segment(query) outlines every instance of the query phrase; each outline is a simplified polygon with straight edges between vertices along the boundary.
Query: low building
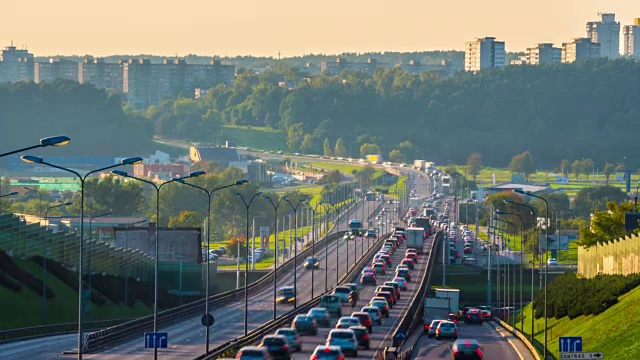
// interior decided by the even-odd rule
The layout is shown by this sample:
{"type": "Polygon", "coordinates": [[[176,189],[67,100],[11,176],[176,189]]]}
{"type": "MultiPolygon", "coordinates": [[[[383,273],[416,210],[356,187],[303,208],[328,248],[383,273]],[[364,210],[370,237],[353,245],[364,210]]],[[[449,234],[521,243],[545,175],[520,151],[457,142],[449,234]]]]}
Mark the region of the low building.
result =
{"type": "Polygon", "coordinates": [[[600,57],[600,44],[594,42],[589,38],[574,38],[571,42],[567,43],[563,43],[562,48],[562,63],[570,63],[578,61],[583,60],[600,57]]]}
{"type": "Polygon", "coordinates": [[[550,43],[541,43],[531,48],[527,48],[526,55],[526,59],[527,63],[532,65],[549,64],[558,63],[562,61],[562,49],[554,46],[550,43]]]}
{"type": "Polygon", "coordinates": [[[170,180],[177,177],[182,177],[187,175],[189,170],[189,165],[179,164],[142,163],[134,165],[134,176],[151,179],[152,181],[160,183],[170,180]]]}
{"type": "Polygon", "coordinates": [[[190,160],[192,164],[202,161],[210,161],[217,164],[222,168],[226,168],[235,164],[241,162],[238,152],[236,148],[217,146],[190,146],[190,160]]]}
{"type": "Polygon", "coordinates": [[[372,58],[368,58],[367,62],[351,62],[339,57],[334,62],[326,61],[322,61],[320,64],[320,68],[322,72],[326,72],[332,75],[338,75],[346,70],[359,71],[363,71],[372,76],[376,68],[380,67],[384,68],[387,67],[386,64],[378,63],[376,59],[372,58]]]}

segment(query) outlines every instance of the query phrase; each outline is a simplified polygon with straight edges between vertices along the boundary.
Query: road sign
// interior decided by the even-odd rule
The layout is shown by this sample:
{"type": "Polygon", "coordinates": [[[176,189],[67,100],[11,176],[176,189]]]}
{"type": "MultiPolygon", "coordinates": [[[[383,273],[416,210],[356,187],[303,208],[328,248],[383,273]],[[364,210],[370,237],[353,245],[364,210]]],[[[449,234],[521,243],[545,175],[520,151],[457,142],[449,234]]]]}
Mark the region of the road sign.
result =
{"type": "Polygon", "coordinates": [[[168,342],[168,333],[157,333],[149,332],[144,334],[145,348],[167,348],[168,342]]]}
{"type": "Polygon", "coordinates": [[[574,336],[572,337],[559,337],[559,349],[560,353],[575,353],[582,352],[582,337],[574,336]]]}
{"type": "Polygon", "coordinates": [[[570,353],[561,353],[560,355],[560,359],[601,359],[605,358],[602,352],[574,352],[570,353]]]}
{"type": "Polygon", "coordinates": [[[213,316],[210,314],[205,314],[207,315],[203,315],[201,319],[201,324],[206,327],[209,327],[213,325],[215,320],[213,316]]]}
{"type": "Polygon", "coordinates": [[[399,329],[395,336],[395,338],[396,340],[401,342],[402,341],[405,339],[406,339],[406,335],[404,331],[399,329]]]}

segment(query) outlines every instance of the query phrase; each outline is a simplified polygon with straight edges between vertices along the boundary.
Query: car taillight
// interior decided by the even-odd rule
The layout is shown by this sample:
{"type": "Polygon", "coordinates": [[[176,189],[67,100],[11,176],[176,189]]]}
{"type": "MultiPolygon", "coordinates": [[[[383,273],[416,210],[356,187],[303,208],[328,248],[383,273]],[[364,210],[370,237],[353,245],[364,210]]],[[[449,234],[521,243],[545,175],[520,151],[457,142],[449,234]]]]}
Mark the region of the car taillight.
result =
{"type": "Polygon", "coordinates": [[[366,322],[367,325],[372,325],[372,321],[369,319],[367,319],[366,322]]]}
{"type": "Polygon", "coordinates": [[[340,356],[336,359],[339,360],[343,360],[345,359],[341,356],[340,356]]]}
{"type": "Polygon", "coordinates": [[[311,358],[311,360],[318,360],[318,356],[317,355],[313,355],[311,358]]]}
{"type": "Polygon", "coordinates": [[[281,350],[288,350],[288,346],[286,345],[285,345],[281,347],[281,350]]]}
{"type": "Polygon", "coordinates": [[[369,338],[368,334],[365,334],[363,338],[366,340],[370,339],[369,338]]]}
{"type": "Polygon", "coordinates": [[[471,318],[468,314],[467,317],[467,319],[470,319],[471,318]]]}
{"type": "Polygon", "coordinates": [[[460,355],[461,354],[457,351],[454,351],[453,354],[454,357],[456,357],[460,355]]]}
{"type": "Polygon", "coordinates": [[[454,335],[458,336],[456,335],[458,334],[457,330],[454,330],[454,335]]]}
{"type": "Polygon", "coordinates": [[[476,348],[476,352],[481,359],[483,356],[483,354],[480,348],[476,348]]]}

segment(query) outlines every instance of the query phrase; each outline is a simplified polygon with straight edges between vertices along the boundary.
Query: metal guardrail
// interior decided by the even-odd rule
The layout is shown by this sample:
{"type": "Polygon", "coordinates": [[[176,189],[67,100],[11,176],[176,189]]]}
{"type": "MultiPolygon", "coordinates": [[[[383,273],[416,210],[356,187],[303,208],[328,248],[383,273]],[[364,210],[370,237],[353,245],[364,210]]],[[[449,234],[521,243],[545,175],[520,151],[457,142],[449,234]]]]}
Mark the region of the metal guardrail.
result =
{"type": "MultiPolygon", "coordinates": [[[[20,328],[5,330],[0,331],[0,343],[19,340],[24,340],[51,335],[60,335],[77,332],[78,325],[76,321],[75,323],[57,324],[20,328]]],[[[125,318],[123,319],[117,319],[98,321],[89,321],[84,323],[83,326],[88,330],[99,329],[123,323],[132,320],[132,318],[125,318]]]]}
{"type": "Polygon", "coordinates": [[[541,357],[537,351],[537,347],[532,344],[527,337],[520,332],[503,321],[499,319],[494,317],[494,321],[495,321],[501,326],[506,329],[521,340],[525,344],[536,360],[541,360],[541,357]]]}
{"type": "MultiPolygon", "coordinates": [[[[232,340],[212,350],[208,353],[196,358],[196,360],[213,360],[222,357],[228,357],[234,355],[240,348],[254,343],[261,339],[264,335],[271,333],[278,328],[290,324],[294,317],[301,313],[307,312],[313,307],[317,306],[322,295],[330,293],[330,291],[322,294],[297,308],[279,316],[279,317],[266,323],[250,332],[246,335],[232,340]]],[[[379,246],[383,243],[384,239],[388,238],[389,234],[386,234],[376,241],[368,252],[364,254],[352,269],[340,279],[340,284],[351,282],[359,276],[361,268],[372,260],[374,255],[379,251],[379,246]]]]}

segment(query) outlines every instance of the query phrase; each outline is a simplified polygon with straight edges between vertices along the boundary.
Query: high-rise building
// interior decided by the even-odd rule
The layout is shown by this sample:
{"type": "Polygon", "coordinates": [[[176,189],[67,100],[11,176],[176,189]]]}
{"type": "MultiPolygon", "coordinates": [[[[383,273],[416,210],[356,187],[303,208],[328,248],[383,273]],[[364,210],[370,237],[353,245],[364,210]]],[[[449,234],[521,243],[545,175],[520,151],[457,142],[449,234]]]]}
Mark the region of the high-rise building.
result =
{"type": "Polygon", "coordinates": [[[600,56],[614,59],[620,56],[619,50],[620,32],[620,23],[615,21],[615,14],[611,13],[598,13],[602,20],[595,22],[588,22],[586,26],[587,33],[587,37],[591,39],[594,43],[600,43],[600,56]]]}
{"type": "Polygon", "coordinates": [[[537,47],[527,48],[526,55],[526,60],[528,64],[536,65],[543,64],[548,64],[557,63],[561,62],[562,58],[562,49],[554,46],[550,43],[542,43],[535,46],[537,47]]]}
{"type": "Polygon", "coordinates": [[[503,68],[505,65],[505,42],[495,41],[495,37],[485,37],[483,38],[479,38],[474,41],[467,42],[465,48],[465,71],[479,71],[485,68],[503,68]]]}
{"type": "Polygon", "coordinates": [[[624,26],[623,31],[624,51],[623,53],[625,56],[640,57],[640,18],[635,18],[633,25],[624,26]]]}
{"type": "Polygon", "coordinates": [[[8,82],[12,83],[20,81],[34,81],[34,69],[33,54],[29,53],[27,49],[17,49],[14,45],[6,47],[1,53],[2,61],[0,64],[0,82],[8,82]]]}
{"type": "Polygon", "coordinates": [[[592,41],[591,39],[587,38],[574,38],[572,42],[567,43],[563,43],[562,48],[562,63],[571,63],[573,62],[587,59],[600,57],[601,45],[592,41]]]}
{"type": "Polygon", "coordinates": [[[97,89],[113,89],[122,92],[123,90],[123,63],[106,63],[103,58],[97,58],[95,59],[86,59],[82,62],[78,64],[78,81],[81,83],[86,83],[94,85],[97,89]]]}
{"type": "Polygon", "coordinates": [[[50,58],[48,62],[36,62],[34,65],[34,80],[36,83],[45,82],[50,82],[56,79],[63,79],[75,81],[79,81],[79,65],[77,62],[65,59],[58,59],[50,58]]]}

